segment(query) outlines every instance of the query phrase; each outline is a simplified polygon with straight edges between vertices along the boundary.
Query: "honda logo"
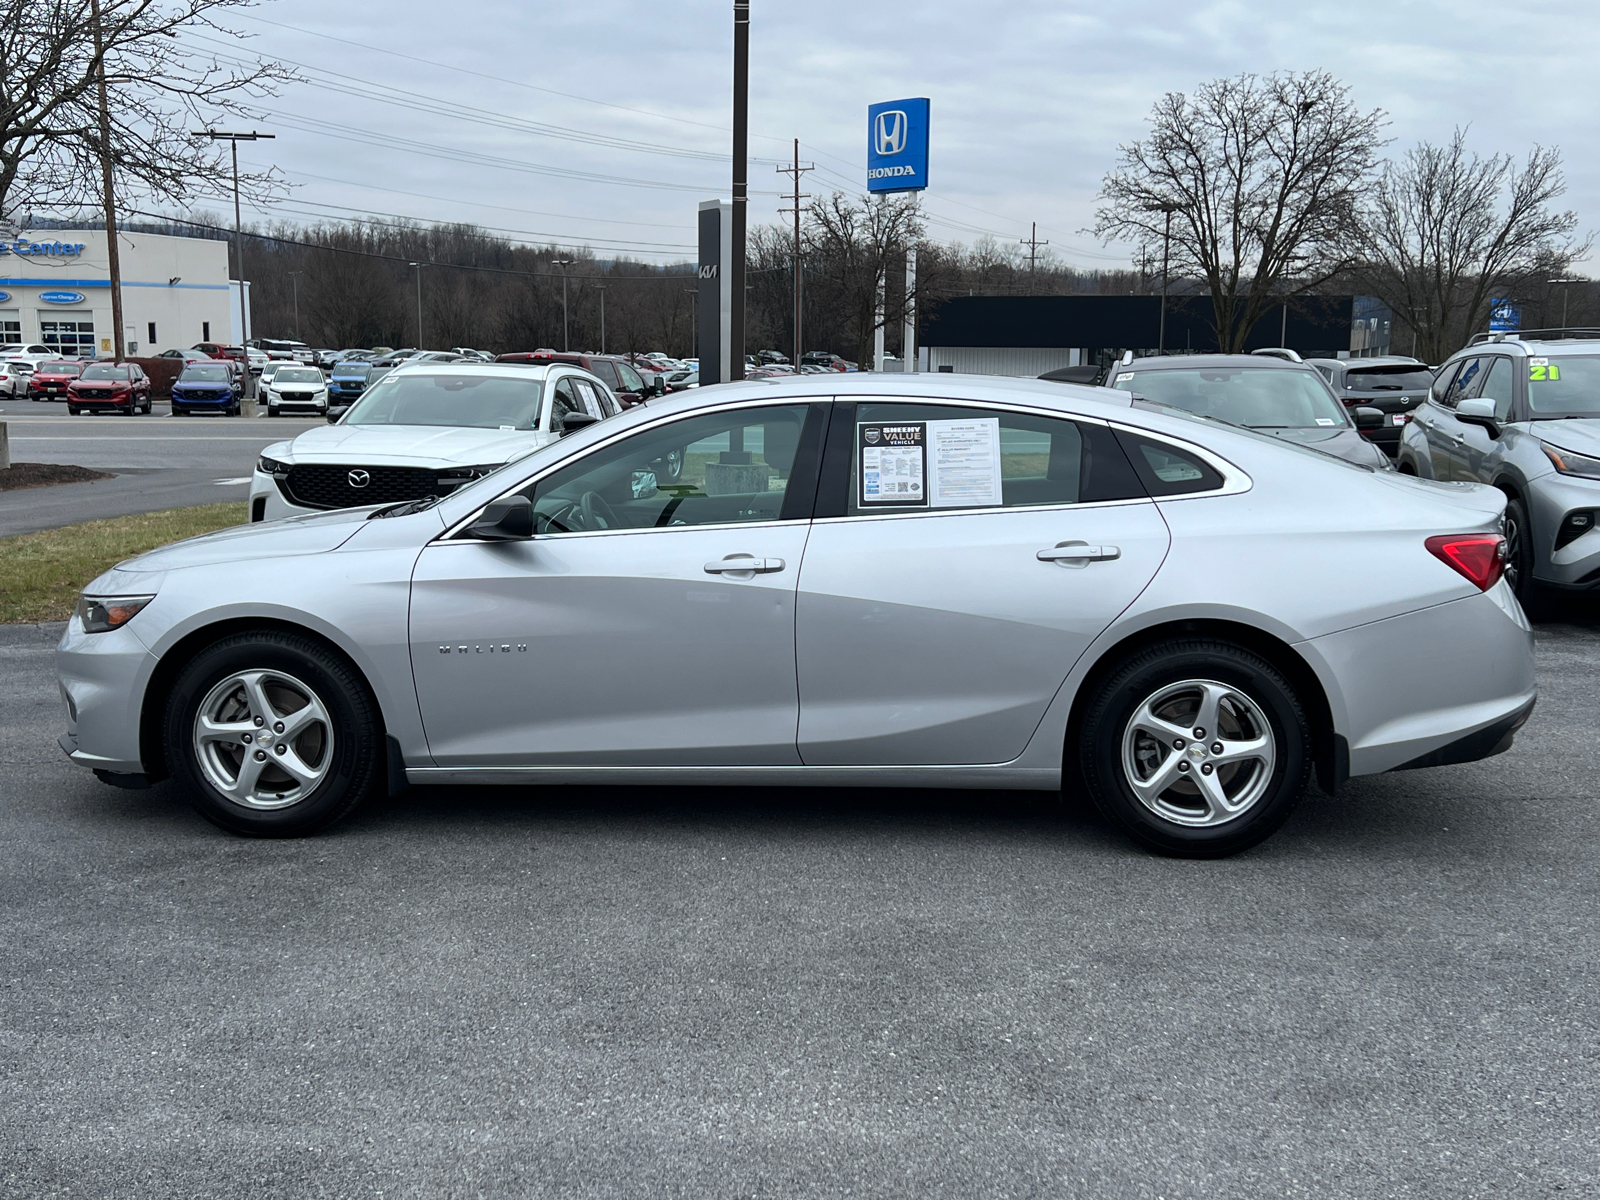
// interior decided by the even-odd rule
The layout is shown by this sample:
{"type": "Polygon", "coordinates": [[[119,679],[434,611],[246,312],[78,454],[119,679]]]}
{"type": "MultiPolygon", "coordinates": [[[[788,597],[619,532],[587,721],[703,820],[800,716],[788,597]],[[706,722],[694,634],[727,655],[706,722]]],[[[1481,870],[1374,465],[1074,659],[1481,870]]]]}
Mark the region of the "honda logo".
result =
{"type": "Polygon", "coordinates": [[[349,471],[347,479],[350,486],[357,489],[364,488],[370,483],[370,475],[368,471],[359,469],[349,471]]]}
{"type": "Polygon", "coordinates": [[[900,154],[906,148],[908,124],[907,114],[902,110],[885,110],[876,115],[874,134],[874,142],[876,153],[880,156],[891,156],[900,154]]]}

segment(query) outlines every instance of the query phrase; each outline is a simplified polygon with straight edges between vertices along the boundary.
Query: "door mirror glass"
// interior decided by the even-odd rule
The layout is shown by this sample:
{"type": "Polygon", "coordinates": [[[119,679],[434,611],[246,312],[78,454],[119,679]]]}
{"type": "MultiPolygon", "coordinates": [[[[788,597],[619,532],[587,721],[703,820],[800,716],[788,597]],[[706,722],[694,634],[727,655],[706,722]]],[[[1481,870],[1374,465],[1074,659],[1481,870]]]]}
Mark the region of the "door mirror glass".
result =
{"type": "Polygon", "coordinates": [[[502,541],[530,539],[533,535],[533,505],[527,496],[516,495],[495,500],[490,503],[479,518],[467,530],[468,536],[486,540],[502,541]]]}

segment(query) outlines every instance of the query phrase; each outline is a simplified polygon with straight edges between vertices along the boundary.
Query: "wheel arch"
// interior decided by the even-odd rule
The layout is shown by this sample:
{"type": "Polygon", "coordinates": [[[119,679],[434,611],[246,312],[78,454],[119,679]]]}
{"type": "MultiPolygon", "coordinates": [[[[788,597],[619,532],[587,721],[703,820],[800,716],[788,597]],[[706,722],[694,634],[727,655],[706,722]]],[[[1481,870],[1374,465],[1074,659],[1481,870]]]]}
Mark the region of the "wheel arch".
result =
{"type": "MultiPolygon", "coordinates": [[[[1325,688],[1315,669],[1292,645],[1266,630],[1241,622],[1215,618],[1196,618],[1170,621],[1139,629],[1104,649],[1077,687],[1068,716],[1065,746],[1075,746],[1084,712],[1097,688],[1127,657],[1149,646],[1177,638],[1210,637],[1234,643],[1264,659],[1286,678],[1305,708],[1312,731],[1312,753],[1319,785],[1330,794],[1349,777],[1349,746],[1335,728],[1330,701],[1325,688]]],[[[1064,752],[1064,772],[1074,770],[1075,756],[1064,752]]]]}
{"type": "Polygon", "coordinates": [[[164,650],[152,671],[145,688],[140,710],[139,725],[140,760],[144,766],[146,778],[153,783],[168,777],[170,772],[165,756],[163,729],[167,700],[180,671],[204,648],[226,637],[246,631],[269,631],[295,635],[314,642],[344,662],[368,690],[381,727],[387,732],[387,719],[377,693],[365,670],[336,642],[315,630],[291,621],[262,616],[239,616],[221,620],[192,630],[164,650]]]}

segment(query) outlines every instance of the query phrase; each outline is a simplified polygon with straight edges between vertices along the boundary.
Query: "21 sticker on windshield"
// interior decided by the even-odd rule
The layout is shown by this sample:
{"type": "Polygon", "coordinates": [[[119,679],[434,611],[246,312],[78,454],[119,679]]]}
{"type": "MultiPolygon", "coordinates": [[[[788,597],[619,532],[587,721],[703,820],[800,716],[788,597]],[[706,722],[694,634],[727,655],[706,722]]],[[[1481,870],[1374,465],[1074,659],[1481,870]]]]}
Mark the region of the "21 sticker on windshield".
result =
{"type": "Polygon", "coordinates": [[[1560,381],[1559,365],[1549,363],[1548,358],[1537,357],[1529,359],[1530,368],[1529,381],[1560,381]]]}

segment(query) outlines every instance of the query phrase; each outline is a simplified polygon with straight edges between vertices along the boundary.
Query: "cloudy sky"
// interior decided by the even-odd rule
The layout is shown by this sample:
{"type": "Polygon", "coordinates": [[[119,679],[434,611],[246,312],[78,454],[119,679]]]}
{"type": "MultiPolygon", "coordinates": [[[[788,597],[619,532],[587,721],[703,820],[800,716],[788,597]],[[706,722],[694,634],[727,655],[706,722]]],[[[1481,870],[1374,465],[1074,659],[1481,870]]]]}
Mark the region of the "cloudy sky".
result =
{"type": "MultiPolygon", "coordinates": [[[[863,190],[867,104],[919,94],[932,98],[930,233],[941,240],[1022,239],[1034,220],[1060,259],[1085,267],[1125,265],[1127,248],[1101,246],[1081,231],[1092,222],[1094,194],[1120,143],[1138,138],[1155,97],[1235,72],[1326,68],[1351,86],[1356,103],[1388,112],[1394,152],[1468,124],[1474,149],[1523,155],[1537,141],[1563,149],[1572,206],[1588,229],[1600,224],[1599,23],[1589,5],[1570,2],[1240,0],[1178,4],[1172,0],[959,2],[955,0],[752,0],[751,220],[776,221],[783,178],[773,168],[800,138],[808,191],[863,190]]],[[[294,189],[265,215],[297,222],[364,215],[475,222],[523,242],[577,244],[660,262],[692,257],[696,202],[728,194],[731,2],[586,0],[580,3],[408,0],[267,0],[236,19],[250,52],[285,62],[307,79],[260,105],[260,127],[279,136],[241,151],[251,166],[275,165],[294,189]]],[[[197,40],[195,46],[237,54],[237,45],[197,40]]]]}

